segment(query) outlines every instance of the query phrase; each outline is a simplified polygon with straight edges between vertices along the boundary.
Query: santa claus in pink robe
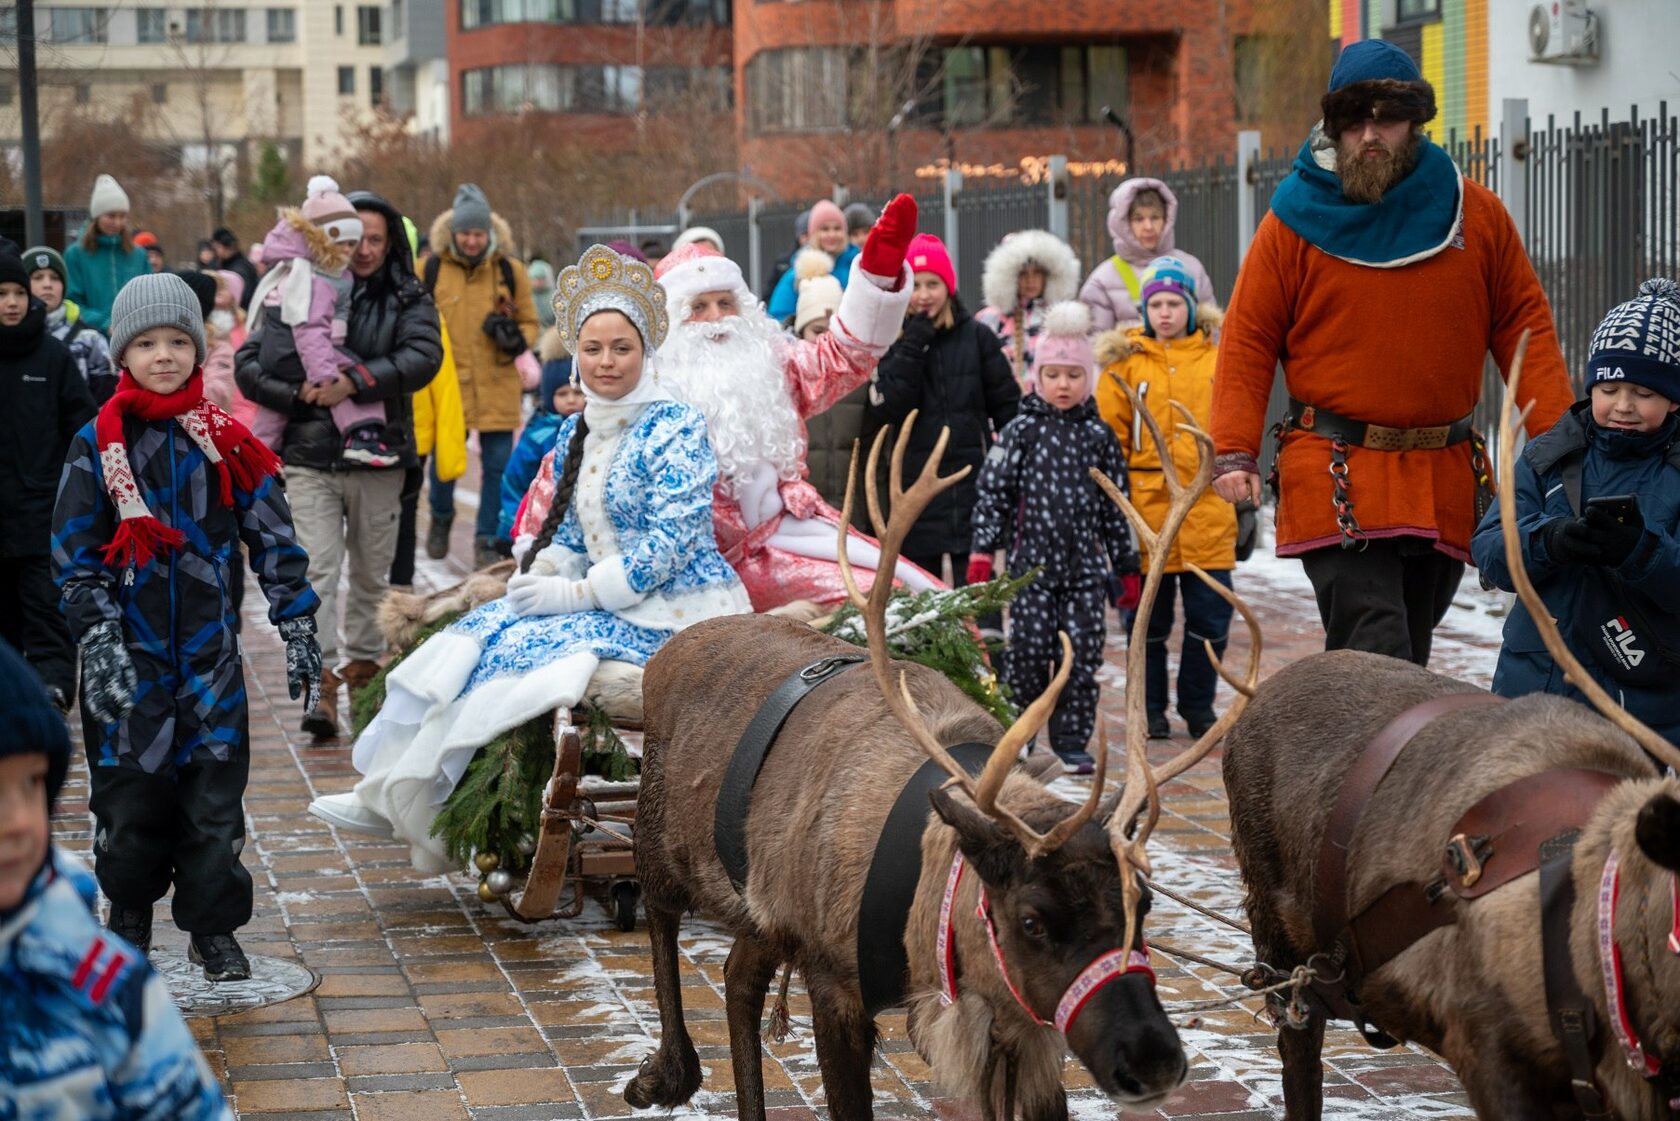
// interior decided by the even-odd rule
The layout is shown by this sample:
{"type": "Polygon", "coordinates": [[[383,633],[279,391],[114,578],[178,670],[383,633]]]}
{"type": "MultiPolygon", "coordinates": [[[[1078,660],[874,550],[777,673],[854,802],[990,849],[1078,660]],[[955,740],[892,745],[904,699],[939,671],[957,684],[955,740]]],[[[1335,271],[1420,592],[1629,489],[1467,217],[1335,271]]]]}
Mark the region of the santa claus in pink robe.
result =
{"type": "MultiPolygon", "coordinates": [[[[654,361],[654,374],[674,395],[704,411],[719,470],[712,513],[718,546],[744,582],[755,610],[766,611],[800,599],[830,608],[846,598],[837,562],[840,516],[807,480],[805,422],[869,380],[879,360],[899,335],[913,285],[904,255],[916,228],[915,202],[903,194],[888,204],[857,260],[828,333],[816,339],[799,341],[769,317],[747,287],[739,266],[703,242],[685,246],[662,260],[656,274],[667,296],[672,329],[654,361]]],[[[552,456],[545,459],[515,525],[516,538],[535,535],[553,497],[552,456]]],[[[851,529],[846,553],[864,589],[872,583],[880,555],[875,540],[851,529]]],[[[897,581],[918,590],[945,586],[921,569],[900,558],[893,573],[897,581]]]]}

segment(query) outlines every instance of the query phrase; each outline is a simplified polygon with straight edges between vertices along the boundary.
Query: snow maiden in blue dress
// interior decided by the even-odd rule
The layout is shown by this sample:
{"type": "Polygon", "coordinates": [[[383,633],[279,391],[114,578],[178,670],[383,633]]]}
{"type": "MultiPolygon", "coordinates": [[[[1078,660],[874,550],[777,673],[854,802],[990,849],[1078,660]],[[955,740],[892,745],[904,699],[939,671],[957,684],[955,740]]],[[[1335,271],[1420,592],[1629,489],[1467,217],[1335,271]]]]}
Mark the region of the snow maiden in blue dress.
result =
{"type": "Polygon", "coordinates": [[[437,815],[476,751],[498,735],[549,711],[578,704],[604,660],[642,666],[674,632],[705,619],[752,610],[744,588],[715,546],[711,503],[717,468],[702,414],[662,390],[654,358],[668,326],[665,298],[647,267],[597,245],[560,275],[554,300],[559,328],[588,401],[581,415],[566,419],[556,441],[556,500],[504,598],[481,606],[424,643],[388,677],[386,703],[355,744],[352,760],[364,776],[351,794],[325,796],[312,803],[311,812],[339,826],[391,833],[410,844],[414,866],[426,873],[447,867],[443,845],[430,832],[437,815]]]}

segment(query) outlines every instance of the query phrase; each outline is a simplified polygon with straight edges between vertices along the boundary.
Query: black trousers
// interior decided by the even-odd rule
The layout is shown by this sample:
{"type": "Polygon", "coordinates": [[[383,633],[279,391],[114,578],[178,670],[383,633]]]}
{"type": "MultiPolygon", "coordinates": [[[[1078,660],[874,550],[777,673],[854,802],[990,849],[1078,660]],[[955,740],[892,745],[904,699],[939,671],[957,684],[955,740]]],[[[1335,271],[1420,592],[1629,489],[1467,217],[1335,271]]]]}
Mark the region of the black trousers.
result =
{"type": "Polygon", "coordinates": [[[426,475],[426,462],[423,457],[419,465],[405,470],[404,475],[395,554],[389,575],[389,584],[406,587],[414,583],[417,540],[417,516],[418,504],[426,475]]]}
{"type": "MultiPolygon", "coordinates": [[[[91,809],[95,819],[94,863],[99,887],[114,904],[147,912],[175,884],[171,915],[178,929],[195,934],[230,933],[250,922],[254,894],[251,877],[239,860],[245,841],[242,799],[249,773],[248,739],[242,736],[225,761],[193,759],[165,772],[153,773],[125,764],[102,765],[90,755],[91,809]]],[[[99,726],[83,712],[86,742],[98,743],[99,726]]]]}
{"type": "Polygon", "coordinates": [[[58,688],[67,701],[76,695],[76,650],[60,607],[60,593],[53,580],[50,555],[38,555],[0,558],[0,635],[20,652],[48,686],[58,688]]]}
{"type": "Polygon", "coordinates": [[[1301,554],[1305,571],[1314,588],[1326,636],[1326,650],[1352,649],[1384,654],[1426,666],[1430,656],[1433,630],[1446,615],[1463,576],[1466,565],[1436,550],[1430,541],[1418,537],[1367,540],[1361,548],[1328,547],[1301,554]]]}
{"type": "MultiPolygon", "coordinates": [[[[1146,643],[1146,708],[1153,713],[1166,713],[1169,703],[1168,644],[1175,621],[1175,598],[1182,597],[1184,612],[1184,632],[1177,683],[1178,710],[1181,715],[1204,714],[1213,711],[1218,675],[1207,655],[1204,639],[1211,642],[1216,657],[1223,657],[1234,609],[1231,604],[1190,572],[1165,574],[1149,621],[1146,643]]],[[[1209,576],[1231,587],[1231,570],[1210,570],[1209,576]]]]}

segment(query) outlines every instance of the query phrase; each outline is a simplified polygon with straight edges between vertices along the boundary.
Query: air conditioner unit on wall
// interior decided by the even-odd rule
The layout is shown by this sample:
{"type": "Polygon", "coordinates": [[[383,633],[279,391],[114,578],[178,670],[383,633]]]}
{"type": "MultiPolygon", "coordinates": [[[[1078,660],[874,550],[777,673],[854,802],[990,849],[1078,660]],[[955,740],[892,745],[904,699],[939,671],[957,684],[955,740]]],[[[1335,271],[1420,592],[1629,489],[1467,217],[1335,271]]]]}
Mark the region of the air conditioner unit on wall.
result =
{"type": "Polygon", "coordinates": [[[1528,24],[1528,35],[1531,61],[1575,65],[1592,64],[1598,62],[1598,16],[1587,8],[1585,0],[1545,0],[1532,6],[1528,24]]]}

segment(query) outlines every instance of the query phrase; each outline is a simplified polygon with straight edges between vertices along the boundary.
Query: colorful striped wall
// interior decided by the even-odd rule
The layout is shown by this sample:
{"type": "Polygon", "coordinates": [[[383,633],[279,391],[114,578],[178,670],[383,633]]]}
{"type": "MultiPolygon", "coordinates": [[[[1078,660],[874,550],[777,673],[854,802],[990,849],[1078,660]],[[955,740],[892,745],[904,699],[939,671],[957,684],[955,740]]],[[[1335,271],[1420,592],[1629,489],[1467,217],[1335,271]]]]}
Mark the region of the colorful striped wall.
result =
{"type": "Polygon", "coordinates": [[[1490,130],[1488,95],[1488,0],[1440,0],[1440,19],[1394,27],[1395,0],[1327,0],[1331,38],[1345,46],[1367,37],[1383,37],[1406,50],[1417,60],[1423,75],[1435,88],[1440,113],[1427,131],[1440,141],[1451,131],[1466,139],[1479,127],[1486,133],[1490,130]]]}

